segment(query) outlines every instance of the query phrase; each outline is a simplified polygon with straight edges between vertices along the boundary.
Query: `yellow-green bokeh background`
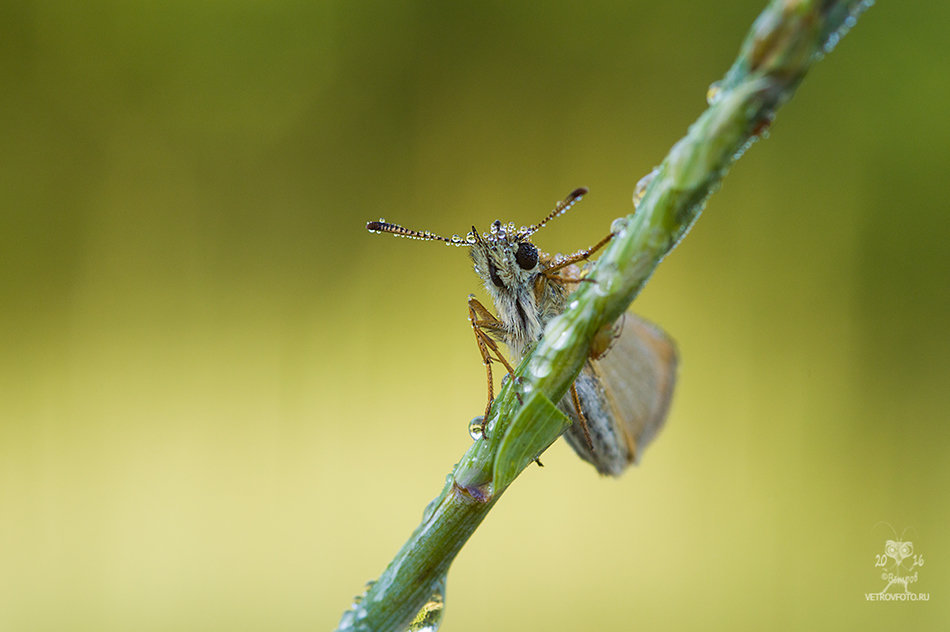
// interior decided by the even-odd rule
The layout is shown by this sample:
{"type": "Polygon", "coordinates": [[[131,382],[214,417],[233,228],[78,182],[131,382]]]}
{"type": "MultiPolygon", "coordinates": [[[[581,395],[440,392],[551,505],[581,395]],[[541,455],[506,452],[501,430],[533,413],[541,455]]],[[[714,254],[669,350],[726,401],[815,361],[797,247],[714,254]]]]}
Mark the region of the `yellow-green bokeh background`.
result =
{"type": "MultiPolygon", "coordinates": [[[[331,628],[366,580],[376,577],[411,531],[469,439],[466,425],[484,403],[483,373],[466,319],[465,298],[478,284],[462,251],[366,234],[362,223],[378,216],[449,235],[500,217],[521,224],[536,220],[574,186],[588,185],[591,196],[536,237],[543,249],[568,251],[594,242],[629,205],[632,188],[701,112],[706,86],[724,73],[762,2],[415,3],[405,2],[4,3],[0,14],[0,630],[318,630],[331,628]]],[[[637,469],[618,480],[601,479],[560,442],[518,480],[461,553],[449,576],[446,630],[810,629],[937,629],[950,619],[950,413],[950,229],[947,218],[950,129],[945,37],[950,5],[881,2],[809,77],[762,142],[737,165],[690,235],[659,269],[634,308],[672,332],[681,350],[680,380],[668,426],[637,469]],[[906,532],[926,561],[915,589],[932,594],[929,604],[865,603],[864,594],[884,587],[873,562],[891,531],[906,532]]]]}

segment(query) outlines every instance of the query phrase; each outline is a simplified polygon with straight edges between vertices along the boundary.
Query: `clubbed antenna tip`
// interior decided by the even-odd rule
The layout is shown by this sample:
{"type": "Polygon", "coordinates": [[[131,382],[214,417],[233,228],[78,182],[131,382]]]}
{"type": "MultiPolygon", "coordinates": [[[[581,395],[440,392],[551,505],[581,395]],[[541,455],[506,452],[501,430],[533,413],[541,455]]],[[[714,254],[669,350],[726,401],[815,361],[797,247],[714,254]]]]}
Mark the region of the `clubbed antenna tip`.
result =
{"type": "Polygon", "coordinates": [[[371,221],[366,224],[367,230],[373,233],[389,233],[394,235],[413,239],[441,241],[447,244],[457,246],[470,245],[474,241],[470,239],[464,240],[456,234],[452,238],[448,238],[426,231],[418,231],[406,228],[402,226],[388,222],[381,218],[379,221],[371,221]]]}
{"type": "Polygon", "coordinates": [[[590,190],[586,187],[579,187],[573,191],[563,200],[557,203],[555,207],[549,215],[536,224],[527,228],[526,234],[530,235],[538,230],[551,220],[567,211],[590,190]]]}

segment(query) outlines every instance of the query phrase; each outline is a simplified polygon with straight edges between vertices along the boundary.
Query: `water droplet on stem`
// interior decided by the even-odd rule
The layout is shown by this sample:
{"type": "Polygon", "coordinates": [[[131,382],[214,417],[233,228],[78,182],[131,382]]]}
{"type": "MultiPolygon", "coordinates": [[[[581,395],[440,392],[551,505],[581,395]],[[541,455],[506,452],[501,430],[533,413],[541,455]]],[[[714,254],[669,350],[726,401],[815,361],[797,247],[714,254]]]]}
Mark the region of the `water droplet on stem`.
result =
{"type": "Polygon", "coordinates": [[[657,175],[659,170],[656,166],[654,169],[639,180],[636,185],[633,196],[633,201],[635,210],[646,193],[646,191],[650,184],[657,175]]]}
{"type": "Polygon", "coordinates": [[[436,632],[440,627],[444,611],[445,603],[445,577],[443,576],[436,584],[432,594],[429,598],[426,604],[422,607],[406,630],[406,632],[436,632]]]}
{"type": "Polygon", "coordinates": [[[469,426],[469,432],[473,440],[478,440],[484,436],[484,416],[477,416],[470,421],[469,426]]]}

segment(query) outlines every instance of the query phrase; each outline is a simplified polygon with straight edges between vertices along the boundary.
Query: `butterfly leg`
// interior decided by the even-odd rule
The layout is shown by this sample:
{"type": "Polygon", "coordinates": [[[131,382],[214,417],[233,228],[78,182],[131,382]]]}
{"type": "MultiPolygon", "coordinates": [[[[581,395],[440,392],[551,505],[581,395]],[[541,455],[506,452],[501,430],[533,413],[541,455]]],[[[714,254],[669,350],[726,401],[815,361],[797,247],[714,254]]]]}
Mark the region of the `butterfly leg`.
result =
{"type": "Polygon", "coordinates": [[[606,237],[593,246],[587,249],[581,251],[544,269],[542,272],[548,279],[558,278],[554,273],[563,268],[583,260],[586,260],[612,240],[614,233],[609,233],[606,237]]]}
{"type": "MultiPolygon", "coordinates": [[[[468,299],[469,313],[469,319],[475,335],[477,345],[484,365],[486,369],[488,397],[484,418],[486,424],[494,397],[493,379],[491,365],[492,361],[500,361],[510,373],[514,374],[514,369],[501,353],[495,341],[488,333],[502,334],[506,331],[504,324],[500,321],[471,294],[468,299]]],[[[483,427],[483,437],[487,437],[483,427]]]]}
{"type": "Polygon", "coordinates": [[[591,452],[594,453],[594,448],[592,442],[586,417],[581,407],[576,387],[576,383],[572,383],[570,391],[574,407],[578,414],[578,419],[584,434],[587,445],[591,452]]]}

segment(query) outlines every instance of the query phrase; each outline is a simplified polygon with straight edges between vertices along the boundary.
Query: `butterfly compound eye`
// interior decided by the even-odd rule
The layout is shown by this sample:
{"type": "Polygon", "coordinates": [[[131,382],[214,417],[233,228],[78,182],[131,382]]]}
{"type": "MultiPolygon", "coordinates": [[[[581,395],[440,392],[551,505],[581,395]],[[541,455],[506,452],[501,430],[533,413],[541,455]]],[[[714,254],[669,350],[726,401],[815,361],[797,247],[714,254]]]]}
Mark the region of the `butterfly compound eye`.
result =
{"type": "Polygon", "coordinates": [[[537,249],[533,244],[526,242],[519,243],[518,249],[515,254],[516,263],[524,270],[529,270],[535,267],[538,262],[538,253],[537,249]]]}

